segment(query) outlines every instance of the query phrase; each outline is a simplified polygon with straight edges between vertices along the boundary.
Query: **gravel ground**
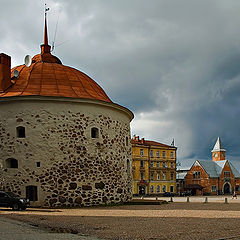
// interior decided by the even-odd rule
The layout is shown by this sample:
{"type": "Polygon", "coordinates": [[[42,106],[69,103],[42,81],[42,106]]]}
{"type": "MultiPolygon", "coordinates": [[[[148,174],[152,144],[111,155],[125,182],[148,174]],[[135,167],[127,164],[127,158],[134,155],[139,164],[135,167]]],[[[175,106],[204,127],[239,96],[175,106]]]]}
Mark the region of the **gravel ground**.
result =
{"type": "Polygon", "coordinates": [[[78,233],[87,236],[94,236],[102,239],[123,240],[129,239],[133,240],[138,239],[158,239],[190,240],[199,239],[240,239],[240,233],[239,229],[240,223],[240,202],[227,204],[221,203],[200,203],[192,202],[188,203],[180,202],[174,202],[169,204],[159,205],[141,205],[137,206],[131,205],[127,205],[111,207],[100,207],[72,209],[40,209],[34,208],[19,212],[6,209],[0,209],[0,215],[5,217],[30,223],[35,226],[50,229],[54,232],[66,232],[76,234],[78,233]]]}

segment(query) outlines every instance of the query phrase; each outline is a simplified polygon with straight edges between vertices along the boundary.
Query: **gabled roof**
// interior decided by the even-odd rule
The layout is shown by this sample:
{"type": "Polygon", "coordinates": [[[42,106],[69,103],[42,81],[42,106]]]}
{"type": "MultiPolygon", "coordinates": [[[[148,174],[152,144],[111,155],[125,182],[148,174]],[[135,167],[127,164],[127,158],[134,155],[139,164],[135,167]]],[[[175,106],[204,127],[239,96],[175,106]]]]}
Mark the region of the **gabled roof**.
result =
{"type": "Polygon", "coordinates": [[[236,178],[240,178],[240,174],[236,168],[234,167],[232,163],[227,160],[217,161],[200,160],[196,160],[193,165],[193,166],[197,163],[201,165],[210,178],[215,178],[219,177],[226,163],[227,162],[228,162],[233,174],[236,178]]]}
{"type": "Polygon", "coordinates": [[[230,161],[229,164],[233,173],[235,177],[240,178],[240,173],[239,172],[230,161]]]}
{"type": "Polygon", "coordinates": [[[187,172],[180,172],[182,173],[177,173],[176,176],[177,179],[180,180],[184,180],[184,179],[187,174],[187,172]]]}
{"type": "Polygon", "coordinates": [[[202,166],[205,171],[209,176],[209,177],[214,178],[219,176],[221,171],[221,167],[216,164],[216,163],[212,161],[202,160],[197,160],[198,163],[202,166]]]}

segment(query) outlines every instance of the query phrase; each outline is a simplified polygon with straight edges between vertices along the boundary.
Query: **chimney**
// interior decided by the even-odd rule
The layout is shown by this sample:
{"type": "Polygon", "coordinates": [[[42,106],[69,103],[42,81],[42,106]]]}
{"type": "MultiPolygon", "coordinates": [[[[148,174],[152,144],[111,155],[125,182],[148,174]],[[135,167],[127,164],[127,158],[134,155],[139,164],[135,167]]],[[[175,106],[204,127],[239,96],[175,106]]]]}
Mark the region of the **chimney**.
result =
{"type": "Polygon", "coordinates": [[[3,53],[0,53],[0,92],[4,92],[7,88],[11,86],[11,57],[3,53]]]}

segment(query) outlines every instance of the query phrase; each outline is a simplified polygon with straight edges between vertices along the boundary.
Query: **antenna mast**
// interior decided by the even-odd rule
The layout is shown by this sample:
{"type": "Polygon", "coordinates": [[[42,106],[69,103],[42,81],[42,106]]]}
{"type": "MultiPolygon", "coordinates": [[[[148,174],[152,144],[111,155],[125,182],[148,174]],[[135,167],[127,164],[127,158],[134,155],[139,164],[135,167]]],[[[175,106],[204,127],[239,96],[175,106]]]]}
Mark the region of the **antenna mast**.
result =
{"type": "Polygon", "coordinates": [[[56,25],[54,36],[54,39],[52,43],[52,53],[54,51],[56,38],[58,23],[59,22],[60,10],[59,12],[56,25]]]}

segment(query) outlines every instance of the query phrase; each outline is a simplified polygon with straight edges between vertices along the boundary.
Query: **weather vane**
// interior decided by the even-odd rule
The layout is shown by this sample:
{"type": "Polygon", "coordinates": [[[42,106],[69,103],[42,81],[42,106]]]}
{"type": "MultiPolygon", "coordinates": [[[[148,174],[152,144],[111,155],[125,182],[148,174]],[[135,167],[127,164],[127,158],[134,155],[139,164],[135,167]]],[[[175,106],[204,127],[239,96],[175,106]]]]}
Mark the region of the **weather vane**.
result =
{"type": "Polygon", "coordinates": [[[46,2],[45,5],[45,15],[48,13],[46,12],[50,10],[49,6],[48,8],[46,2]]]}

